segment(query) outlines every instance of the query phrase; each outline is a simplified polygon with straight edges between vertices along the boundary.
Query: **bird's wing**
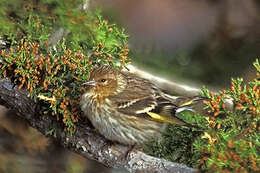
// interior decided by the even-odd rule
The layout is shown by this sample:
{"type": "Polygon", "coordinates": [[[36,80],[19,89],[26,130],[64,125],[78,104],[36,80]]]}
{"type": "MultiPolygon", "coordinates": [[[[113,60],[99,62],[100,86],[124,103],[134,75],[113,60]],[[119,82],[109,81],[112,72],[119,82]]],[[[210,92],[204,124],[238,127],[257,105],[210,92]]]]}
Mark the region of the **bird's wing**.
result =
{"type": "Polygon", "coordinates": [[[119,94],[114,96],[110,96],[109,99],[113,101],[113,106],[117,108],[117,111],[122,113],[128,116],[135,116],[150,119],[153,121],[171,123],[169,124],[188,125],[188,124],[176,116],[176,111],[178,107],[169,99],[157,88],[152,84],[147,81],[139,81],[135,79],[135,81],[130,83],[124,91],[119,94]]]}
{"type": "Polygon", "coordinates": [[[111,100],[114,107],[116,107],[118,111],[127,115],[140,116],[142,116],[143,117],[145,113],[152,110],[156,108],[158,104],[157,104],[155,95],[151,92],[147,90],[145,90],[138,88],[132,89],[134,88],[129,88],[127,89],[121,93],[115,96],[110,96],[109,100],[111,100]]]}
{"type": "Polygon", "coordinates": [[[161,122],[165,122],[171,124],[183,125],[188,126],[194,126],[187,123],[181,119],[176,116],[177,112],[177,110],[180,108],[177,106],[170,100],[162,94],[161,95],[157,95],[156,99],[157,105],[153,110],[146,112],[153,120],[161,122]]]}

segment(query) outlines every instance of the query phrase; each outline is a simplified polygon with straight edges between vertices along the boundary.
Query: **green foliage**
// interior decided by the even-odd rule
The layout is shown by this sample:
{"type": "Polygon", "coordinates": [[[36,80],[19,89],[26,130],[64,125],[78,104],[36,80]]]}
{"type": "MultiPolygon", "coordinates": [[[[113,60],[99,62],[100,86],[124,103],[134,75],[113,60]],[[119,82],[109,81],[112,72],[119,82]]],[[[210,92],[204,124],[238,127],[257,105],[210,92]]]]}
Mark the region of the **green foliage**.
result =
{"type": "Polygon", "coordinates": [[[18,87],[27,89],[31,98],[41,103],[42,114],[52,115],[63,122],[66,130],[72,133],[75,128],[75,124],[79,119],[81,112],[79,104],[81,95],[84,90],[82,85],[88,78],[89,73],[92,68],[97,65],[109,63],[118,68],[123,68],[129,61],[127,43],[127,38],[123,30],[119,29],[114,25],[109,23],[100,16],[98,12],[93,13],[78,9],[81,1],[72,1],[68,0],[63,2],[49,0],[43,1],[25,1],[23,5],[30,5],[26,8],[19,8],[14,2],[21,3],[15,0],[11,3],[7,2],[1,2],[0,6],[5,11],[0,18],[6,18],[1,25],[13,24],[9,27],[17,30],[10,30],[0,26],[3,32],[11,42],[10,48],[5,50],[1,50],[0,73],[1,77],[9,77],[18,87]],[[62,26],[66,26],[68,37],[60,41],[54,46],[50,45],[51,35],[57,28],[62,26]],[[16,23],[10,15],[12,11],[15,15],[16,23]],[[120,60],[120,67],[116,64],[120,60]],[[5,8],[8,4],[10,8],[5,8]]]}
{"type": "MultiPolygon", "coordinates": [[[[194,166],[195,168],[198,159],[200,158],[199,155],[195,155],[193,152],[193,147],[192,145],[195,139],[203,133],[204,132],[200,129],[191,128],[180,126],[169,125],[166,130],[162,132],[162,136],[159,140],[155,140],[146,144],[144,148],[144,152],[150,155],[166,159],[175,162],[183,163],[189,166],[194,166]]],[[[184,112],[179,116],[187,122],[194,124],[205,124],[206,122],[204,118],[202,116],[198,115],[194,115],[188,112],[184,112]]]]}
{"type": "Polygon", "coordinates": [[[258,60],[253,64],[257,70],[257,77],[246,85],[243,84],[243,79],[240,78],[231,80],[231,87],[230,89],[216,94],[203,87],[202,90],[202,96],[208,98],[208,100],[204,100],[205,108],[209,115],[209,116],[191,115],[186,113],[181,115],[184,120],[191,123],[200,125],[201,129],[189,129],[185,127],[180,127],[172,126],[168,127],[166,131],[162,133],[162,138],[158,141],[149,142],[145,148],[145,152],[154,156],[165,158],[172,161],[184,163],[190,166],[199,168],[201,171],[212,172],[260,172],[260,141],[259,143],[260,135],[260,83],[259,79],[260,75],[260,66],[258,60]]]}
{"type": "Polygon", "coordinates": [[[259,133],[260,129],[260,83],[259,78],[260,66],[258,60],[253,64],[257,70],[257,78],[245,85],[243,85],[243,78],[232,79],[231,84],[231,90],[223,91],[218,94],[211,93],[207,89],[203,88],[203,96],[209,98],[209,101],[205,101],[209,112],[211,114],[210,119],[208,119],[209,128],[205,131],[203,136],[194,142],[194,149],[201,153],[202,157],[199,162],[199,167],[203,170],[214,172],[219,172],[223,171],[228,172],[255,172],[260,171],[260,143],[259,141],[260,137],[259,133]],[[228,109],[224,103],[224,99],[232,99],[233,104],[231,109],[228,109]]]}

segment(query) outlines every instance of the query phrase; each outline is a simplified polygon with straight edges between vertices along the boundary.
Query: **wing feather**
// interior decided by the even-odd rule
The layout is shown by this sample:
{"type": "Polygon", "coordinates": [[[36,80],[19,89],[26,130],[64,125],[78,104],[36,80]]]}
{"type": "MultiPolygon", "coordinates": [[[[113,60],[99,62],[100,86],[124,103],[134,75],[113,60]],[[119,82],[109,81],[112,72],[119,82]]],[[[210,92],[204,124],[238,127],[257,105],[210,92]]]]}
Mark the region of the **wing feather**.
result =
{"type": "Polygon", "coordinates": [[[154,109],[157,105],[156,100],[152,97],[144,97],[146,98],[141,98],[133,100],[126,101],[120,102],[117,101],[117,102],[113,104],[116,106],[118,111],[127,115],[134,115],[138,116],[138,114],[140,114],[145,113],[154,109]]]}
{"type": "Polygon", "coordinates": [[[127,86],[124,91],[119,94],[112,96],[110,96],[110,100],[114,100],[112,104],[117,108],[117,111],[122,113],[128,116],[134,116],[146,118],[153,120],[153,121],[164,122],[172,124],[186,125],[188,124],[176,116],[176,111],[179,107],[173,103],[172,98],[170,98],[158,89],[151,83],[147,80],[141,79],[137,77],[133,79],[128,75],[128,82],[127,86]]]}

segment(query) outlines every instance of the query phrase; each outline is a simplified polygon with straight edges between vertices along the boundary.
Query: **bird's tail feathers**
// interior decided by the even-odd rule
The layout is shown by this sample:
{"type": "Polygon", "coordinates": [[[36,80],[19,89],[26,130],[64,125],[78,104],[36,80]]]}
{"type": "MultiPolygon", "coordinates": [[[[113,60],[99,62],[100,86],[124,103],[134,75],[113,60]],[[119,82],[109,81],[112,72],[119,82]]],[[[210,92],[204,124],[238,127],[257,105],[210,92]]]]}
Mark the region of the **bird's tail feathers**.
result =
{"type": "Polygon", "coordinates": [[[194,106],[199,103],[201,103],[202,100],[205,100],[205,98],[199,96],[195,96],[193,97],[181,98],[177,98],[179,99],[178,108],[177,107],[176,112],[177,114],[182,112],[184,111],[188,111],[195,112],[194,106]]]}
{"type": "Polygon", "coordinates": [[[208,99],[200,96],[195,96],[193,97],[188,97],[184,98],[180,97],[177,99],[179,100],[178,107],[191,106],[196,104],[202,101],[203,100],[208,99]]]}
{"type": "MultiPolygon", "coordinates": [[[[198,107],[200,106],[196,106],[200,104],[201,104],[203,100],[207,99],[199,96],[195,96],[195,97],[184,98],[180,98],[180,99],[184,99],[176,106],[178,106],[176,110],[176,115],[177,115],[182,112],[184,111],[197,112],[201,112],[199,111],[198,111],[198,107]]],[[[198,128],[198,126],[193,124],[191,124],[184,122],[186,123],[185,126],[196,128],[198,128]]]]}
{"type": "Polygon", "coordinates": [[[184,106],[182,107],[178,107],[176,110],[176,114],[178,114],[184,111],[186,111],[195,112],[193,108],[191,107],[193,106],[184,106]]]}

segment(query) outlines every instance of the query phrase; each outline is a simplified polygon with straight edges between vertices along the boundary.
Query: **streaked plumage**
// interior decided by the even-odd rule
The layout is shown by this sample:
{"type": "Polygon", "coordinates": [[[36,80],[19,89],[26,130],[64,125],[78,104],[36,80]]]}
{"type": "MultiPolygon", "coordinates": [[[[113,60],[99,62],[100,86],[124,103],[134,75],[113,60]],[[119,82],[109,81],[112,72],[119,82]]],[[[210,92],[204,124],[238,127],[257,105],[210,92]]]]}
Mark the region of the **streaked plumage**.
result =
{"type": "Polygon", "coordinates": [[[110,66],[106,65],[95,69],[91,72],[89,81],[84,84],[88,86],[87,92],[83,94],[81,101],[81,108],[97,130],[108,139],[114,141],[129,145],[139,144],[160,136],[160,132],[165,128],[167,123],[180,125],[193,126],[176,117],[176,112],[179,108],[173,101],[171,97],[164,93],[148,80],[138,77],[135,75],[128,72],[124,72],[117,70],[110,66]]]}

